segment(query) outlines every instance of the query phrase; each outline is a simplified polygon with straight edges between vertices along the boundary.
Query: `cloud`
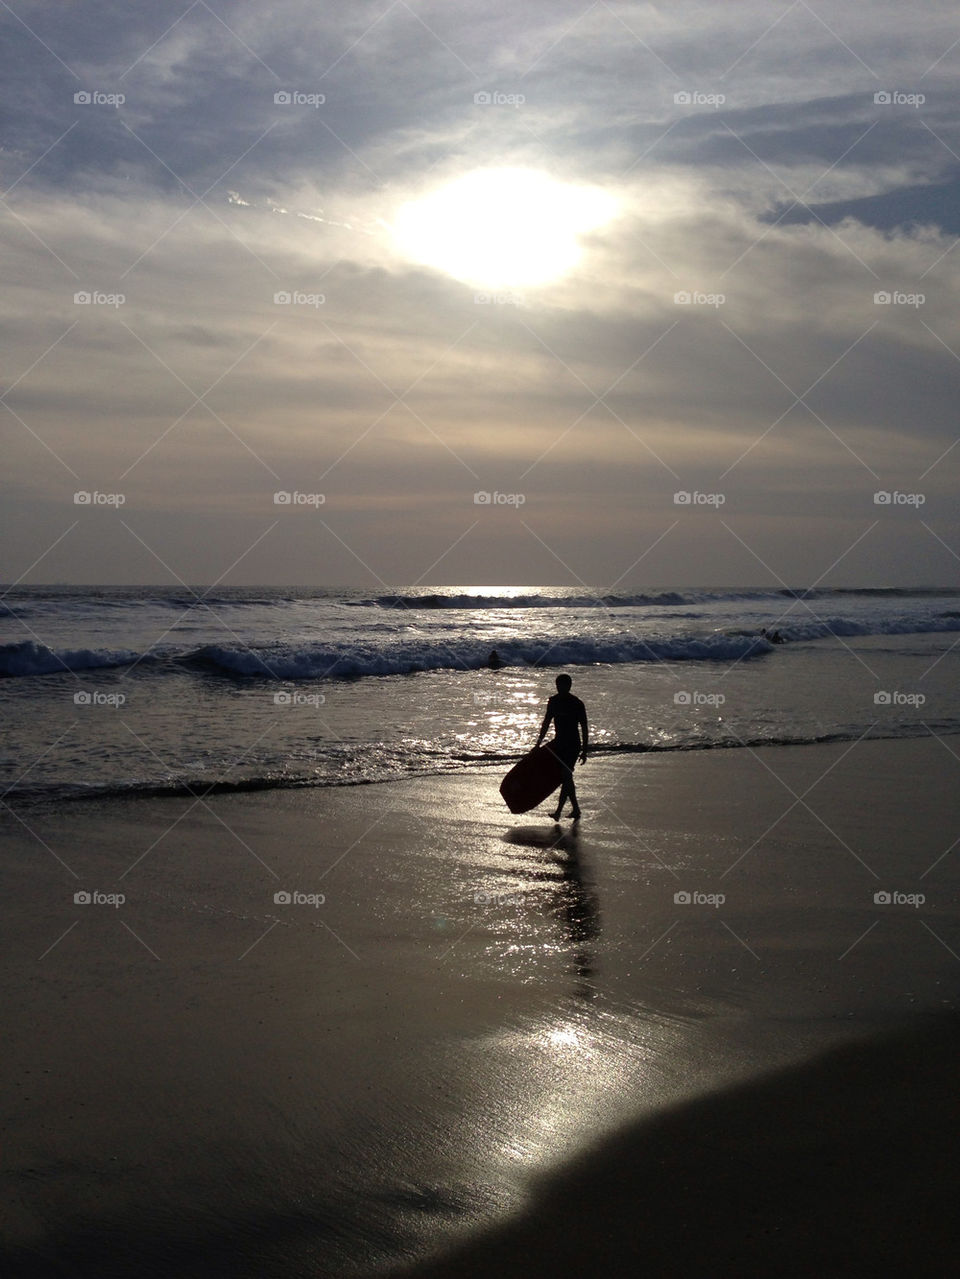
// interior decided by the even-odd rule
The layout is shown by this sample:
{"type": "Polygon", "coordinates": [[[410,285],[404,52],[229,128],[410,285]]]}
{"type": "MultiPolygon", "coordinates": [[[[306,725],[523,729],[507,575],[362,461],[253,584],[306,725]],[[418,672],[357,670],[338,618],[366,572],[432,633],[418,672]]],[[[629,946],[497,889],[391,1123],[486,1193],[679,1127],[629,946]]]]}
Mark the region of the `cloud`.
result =
{"type": "MultiPolygon", "coordinates": [[[[121,6],[57,25],[52,5],[24,15],[53,54],[23,29],[14,30],[7,205],[0,233],[16,264],[0,307],[7,357],[8,529],[24,567],[51,542],[77,485],[130,488],[127,514],[146,519],[157,546],[185,549],[201,529],[207,573],[274,516],[272,491],[306,476],[329,493],[323,517],[369,564],[388,542],[391,571],[413,577],[475,521],[473,490],[526,491],[531,528],[588,580],[606,581],[676,520],[675,489],[725,485],[738,532],[805,580],[819,571],[875,518],[874,488],[925,484],[929,515],[948,542],[957,537],[952,505],[958,355],[951,347],[957,260],[952,251],[956,94],[946,85],[947,9],[933,5],[897,45],[898,7],[878,4],[865,22],[826,5],[789,5],[777,26],[768,5],[536,6],[487,12],[436,5],[351,6],[347,14],[294,4],[194,6],[166,36],[159,18],[121,6]],[[564,280],[478,303],[477,288],[405,259],[389,231],[398,207],[455,177],[493,163],[531,166],[570,182],[597,182],[618,199],[618,217],[585,238],[582,261],[564,280]],[[875,87],[923,84],[930,108],[874,104],[875,87]],[[121,106],[72,103],[76,84],[127,95],[121,106]],[[521,105],[473,101],[478,90],[525,96],[521,105]],[[273,102],[275,92],[325,95],[318,105],[273,102]],[[74,303],[76,292],[123,295],[123,303],[74,303]],[[725,96],[717,105],[674,101],[676,93],[725,96]]],[[[529,537],[516,557],[517,528],[486,514],[443,566],[443,574],[566,581],[560,562],[529,537]]],[[[701,581],[706,526],[684,521],[643,569],[664,582],[701,581]]],[[[244,573],[316,575],[313,547],[288,520],[283,550],[245,562],[244,573]]],[[[916,524],[897,528],[918,578],[953,580],[949,553],[916,524]]],[[[708,554],[722,582],[758,580],[759,564],[715,535],[708,554]]],[[[82,581],[90,569],[68,540],[49,571],[82,581]]],[[[365,580],[358,559],[326,537],[339,581],[365,580]]],[[[126,542],[116,544],[115,581],[148,570],[126,542]]],[[[885,559],[855,563],[865,582],[883,577],[885,559]]]]}

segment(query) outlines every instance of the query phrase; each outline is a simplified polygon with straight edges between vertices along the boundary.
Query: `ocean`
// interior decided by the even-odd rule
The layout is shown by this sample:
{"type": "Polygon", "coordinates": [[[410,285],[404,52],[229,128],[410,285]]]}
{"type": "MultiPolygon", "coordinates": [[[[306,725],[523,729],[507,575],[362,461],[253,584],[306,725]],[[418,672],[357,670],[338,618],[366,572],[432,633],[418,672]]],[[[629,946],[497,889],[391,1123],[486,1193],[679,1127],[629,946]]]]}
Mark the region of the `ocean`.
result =
{"type": "Polygon", "coordinates": [[[878,737],[945,736],[960,733],[960,685],[955,677],[960,630],[960,589],[673,589],[600,597],[581,589],[464,587],[398,589],[396,594],[334,589],[18,586],[0,598],[0,703],[5,727],[0,780],[7,802],[43,803],[68,797],[378,783],[412,775],[482,768],[497,770],[532,746],[557,672],[566,669],[589,710],[592,748],[605,753],[749,747],[878,737]],[[762,629],[778,631],[784,643],[770,643],[762,629]],[[504,664],[489,668],[492,648],[504,664]]]}

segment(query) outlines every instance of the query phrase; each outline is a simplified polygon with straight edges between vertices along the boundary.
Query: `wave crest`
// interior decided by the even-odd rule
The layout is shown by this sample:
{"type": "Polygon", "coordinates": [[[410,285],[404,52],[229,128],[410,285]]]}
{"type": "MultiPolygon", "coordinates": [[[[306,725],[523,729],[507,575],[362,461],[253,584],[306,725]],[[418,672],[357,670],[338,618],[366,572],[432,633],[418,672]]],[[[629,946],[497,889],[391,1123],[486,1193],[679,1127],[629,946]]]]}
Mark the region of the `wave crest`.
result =
{"type": "Polygon", "coordinates": [[[42,644],[30,640],[0,646],[0,677],[18,677],[114,667],[130,664],[138,660],[138,654],[129,650],[69,649],[53,650],[42,644]]]}

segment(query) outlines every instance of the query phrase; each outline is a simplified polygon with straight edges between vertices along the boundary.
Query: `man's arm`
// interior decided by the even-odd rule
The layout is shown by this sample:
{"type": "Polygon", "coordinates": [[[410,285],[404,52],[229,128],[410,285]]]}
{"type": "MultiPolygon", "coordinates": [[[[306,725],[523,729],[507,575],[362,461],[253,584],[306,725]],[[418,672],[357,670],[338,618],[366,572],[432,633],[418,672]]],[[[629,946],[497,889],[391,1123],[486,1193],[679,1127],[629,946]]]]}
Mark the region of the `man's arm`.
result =
{"type": "Polygon", "coordinates": [[[553,717],[552,699],[548,700],[546,712],[540,729],[535,748],[539,747],[549,728],[550,723],[553,717]]]}
{"type": "Polygon", "coordinates": [[[585,764],[587,754],[589,739],[588,721],[585,706],[581,701],[579,709],[579,724],[581,732],[581,745],[580,762],[585,764]]]}

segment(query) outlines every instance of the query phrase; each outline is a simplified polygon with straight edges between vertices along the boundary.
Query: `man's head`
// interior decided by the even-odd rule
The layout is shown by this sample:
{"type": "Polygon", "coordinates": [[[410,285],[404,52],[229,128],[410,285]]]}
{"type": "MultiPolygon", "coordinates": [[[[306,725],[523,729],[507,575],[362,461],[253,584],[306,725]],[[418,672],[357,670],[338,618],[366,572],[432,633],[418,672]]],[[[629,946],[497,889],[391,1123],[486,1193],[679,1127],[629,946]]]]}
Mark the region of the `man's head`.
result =
{"type": "Polygon", "coordinates": [[[569,692],[571,687],[572,681],[571,677],[567,674],[561,674],[556,677],[556,687],[558,692],[563,693],[569,692]]]}

